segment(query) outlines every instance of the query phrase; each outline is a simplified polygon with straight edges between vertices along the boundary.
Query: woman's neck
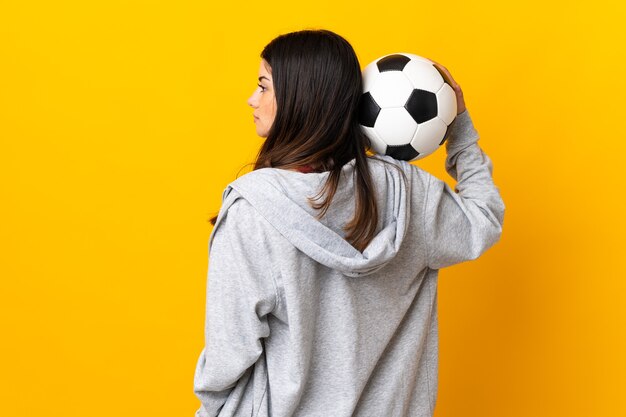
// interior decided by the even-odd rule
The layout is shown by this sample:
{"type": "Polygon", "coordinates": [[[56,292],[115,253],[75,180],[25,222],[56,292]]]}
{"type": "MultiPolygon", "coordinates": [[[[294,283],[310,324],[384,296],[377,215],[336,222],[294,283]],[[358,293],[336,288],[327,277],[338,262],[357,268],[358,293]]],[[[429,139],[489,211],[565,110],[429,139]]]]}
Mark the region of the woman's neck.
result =
{"type": "Polygon", "coordinates": [[[312,167],[309,165],[305,165],[297,167],[296,166],[295,170],[305,173],[309,173],[314,171],[312,167]]]}

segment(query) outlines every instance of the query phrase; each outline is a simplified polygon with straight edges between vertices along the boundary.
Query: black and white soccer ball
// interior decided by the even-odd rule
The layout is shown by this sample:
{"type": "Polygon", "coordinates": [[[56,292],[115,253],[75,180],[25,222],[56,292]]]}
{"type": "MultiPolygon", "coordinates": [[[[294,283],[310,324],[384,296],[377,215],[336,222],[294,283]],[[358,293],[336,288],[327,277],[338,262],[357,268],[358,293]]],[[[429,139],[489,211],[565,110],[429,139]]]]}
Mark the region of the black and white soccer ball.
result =
{"type": "Polygon", "coordinates": [[[423,158],[437,150],[446,141],[449,126],[455,120],[457,109],[456,95],[453,89],[445,80],[430,60],[414,54],[406,53],[395,53],[380,57],[369,64],[362,70],[363,84],[363,93],[359,102],[358,120],[371,142],[371,150],[378,154],[387,155],[400,160],[411,161],[423,158]]]}

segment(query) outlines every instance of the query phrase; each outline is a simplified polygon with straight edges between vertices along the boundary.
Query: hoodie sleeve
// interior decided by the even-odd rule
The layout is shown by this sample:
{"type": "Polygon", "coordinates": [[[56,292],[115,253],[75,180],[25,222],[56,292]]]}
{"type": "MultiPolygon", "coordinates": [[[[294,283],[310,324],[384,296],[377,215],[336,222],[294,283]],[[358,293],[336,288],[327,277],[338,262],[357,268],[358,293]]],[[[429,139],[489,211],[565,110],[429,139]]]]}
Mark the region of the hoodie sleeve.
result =
{"type": "Polygon", "coordinates": [[[240,378],[257,360],[263,351],[262,339],[270,335],[267,315],[275,308],[276,292],[270,266],[264,264],[268,256],[264,252],[264,245],[255,245],[255,236],[263,231],[253,207],[244,199],[238,199],[224,214],[224,218],[217,221],[213,232],[214,236],[210,240],[205,326],[205,345],[197,362],[194,379],[194,393],[201,402],[201,407],[196,412],[195,417],[216,417],[240,378]]]}
{"type": "Polygon", "coordinates": [[[467,109],[458,115],[450,128],[449,138],[446,144],[447,155],[445,165],[446,170],[457,182],[454,190],[443,181],[431,175],[428,175],[424,213],[424,225],[428,250],[428,266],[433,269],[438,269],[465,261],[475,259],[499,240],[501,234],[505,207],[499,192],[492,179],[492,164],[490,159],[477,144],[479,137],[467,109]]]}

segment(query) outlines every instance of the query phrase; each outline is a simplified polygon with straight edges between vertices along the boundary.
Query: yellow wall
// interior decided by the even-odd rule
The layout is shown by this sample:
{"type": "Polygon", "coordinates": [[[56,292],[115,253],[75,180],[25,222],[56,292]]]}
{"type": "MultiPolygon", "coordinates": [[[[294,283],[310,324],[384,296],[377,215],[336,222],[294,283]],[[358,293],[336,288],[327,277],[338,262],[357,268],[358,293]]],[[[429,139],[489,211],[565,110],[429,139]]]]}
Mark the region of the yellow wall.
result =
{"type": "MultiPolygon", "coordinates": [[[[247,99],[256,86],[260,50],[279,33],[306,28],[328,28],[350,40],[363,65],[390,52],[413,52],[444,64],[462,87],[483,147],[494,161],[494,176],[507,206],[503,240],[478,260],[441,271],[439,288],[440,354],[439,395],[435,416],[626,416],[626,403],[617,396],[625,390],[626,365],[624,231],[622,175],[626,148],[622,124],[625,92],[623,7],[602,2],[538,1],[511,3],[482,1],[343,3],[336,0],[297,5],[292,1],[211,4],[207,1],[63,1],[12,1],[0,5],[0,300],[1,356],[0,416],[191,416],[199,404],[192,393],[193,371],[202,346],[209,218],[219,207],[222,190],[254,156],[263,139],[256,136],[247,99]]],[[[417,164],[449,181],[443,169],[443,150],[417,164]]]]}

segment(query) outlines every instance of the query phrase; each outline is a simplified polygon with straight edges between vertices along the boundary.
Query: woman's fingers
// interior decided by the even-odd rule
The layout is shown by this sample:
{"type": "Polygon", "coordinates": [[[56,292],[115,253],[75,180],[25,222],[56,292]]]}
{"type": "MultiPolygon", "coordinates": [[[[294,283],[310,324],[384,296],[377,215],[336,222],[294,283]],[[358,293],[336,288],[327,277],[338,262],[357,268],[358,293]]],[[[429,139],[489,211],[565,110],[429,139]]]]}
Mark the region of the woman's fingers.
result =
{"type": "Polygon", "coordinates": [[[447,83],[455,89],[460,88],[458,84],[453,78],[448,70],[442,65],[436,62],[431,59],[435,67],[440,73],[447,83]]]}
{"type": "Polygon", "coordinates": [[[438,71],[442,76],[447,83],[451,86],[455,93],[457,100],[457,114],[462,113],[466,108],[462,90],[460,86],[453,78],[448,70],[442,65],[432,60],[430,60],[438,71]]]}

